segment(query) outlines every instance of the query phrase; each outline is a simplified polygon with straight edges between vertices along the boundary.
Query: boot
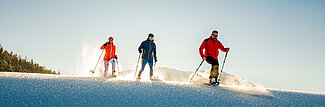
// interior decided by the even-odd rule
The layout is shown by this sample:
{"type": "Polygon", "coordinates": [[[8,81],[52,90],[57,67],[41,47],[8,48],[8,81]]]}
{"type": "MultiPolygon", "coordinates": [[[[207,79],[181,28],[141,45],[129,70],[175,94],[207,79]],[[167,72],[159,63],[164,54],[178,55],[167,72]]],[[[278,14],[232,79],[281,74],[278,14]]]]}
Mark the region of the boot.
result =
{"type": "Polygon", "coordinates": [[[218,73],[219,75],[218,70],[218,65],[213,65],[215,66],[212,66],[210,73],[209,82],[210,84],[214,84],[218,83],[218,73]]]}
{"type": "Polygon", "coordinates": [[[117,77],[117,75],[115,75],[115,71],[112,72],[112,77],[117,77]]]}
{"type": "Polygon", "coordinates": [[[107,77],[107,72],[104,72],[104,77],[107,77]]]}
{"type": "Polygon", "coordinates": [[[209,80],[209,84],[214,84],[218,83],[216,78],[210,78],[209,80]]]}
{"type": "Polygon", "coordinates": [[[141,76],[139,74],[136,79],[139,80],[141,79],[141,76]]]}
{"type": "Polygon", "coordinates": [[[148,77],[150,78],[151,81],[153,78],[153,76],[148,77]]]}

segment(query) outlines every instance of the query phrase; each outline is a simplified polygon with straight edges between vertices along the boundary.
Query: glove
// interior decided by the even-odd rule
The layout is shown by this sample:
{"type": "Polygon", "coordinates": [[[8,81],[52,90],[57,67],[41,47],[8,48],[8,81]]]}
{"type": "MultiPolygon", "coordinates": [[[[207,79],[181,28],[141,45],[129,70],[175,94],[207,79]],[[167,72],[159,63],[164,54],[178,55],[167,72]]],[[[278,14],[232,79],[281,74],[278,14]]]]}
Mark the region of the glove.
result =
{"type": "Polygon", "coordinates": [[[117,56],[118,55],[115,55],[115,59],[118,59],[117,56]]]}
{"type": "Polygon", "coordinates": [[[227,53],[230,49],[231,48],[225,48],[226,50],[227,53]]]}
{"type": "Polygon", "coordinates": [[[140,50],[139,53],[142,53],[142,50],[140,50]]]}
{"type": "Polygon", "coordinates": [[[206,60],[206,57],[204,56],[203,55],[202,60],[206,60]]]}
{"type": "Polygon", "coordinates": [[[108,42],[107,42],[103,44],[105,47],[107,46],[108,42]]]}

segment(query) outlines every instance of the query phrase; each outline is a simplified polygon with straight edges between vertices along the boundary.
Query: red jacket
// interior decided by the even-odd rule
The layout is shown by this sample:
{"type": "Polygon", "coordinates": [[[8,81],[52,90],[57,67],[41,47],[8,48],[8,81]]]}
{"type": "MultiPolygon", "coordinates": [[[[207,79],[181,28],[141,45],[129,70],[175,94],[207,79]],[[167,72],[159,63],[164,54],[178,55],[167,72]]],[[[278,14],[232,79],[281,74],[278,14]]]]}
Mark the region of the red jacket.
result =
{"type": "Polygon", "coordinates": [[[205,56],[203,57],[211,56],[215,59],[218,59],[219,52],[218,49],[219,49],[224,52],[226,52],[226,50],[220,41],[216,40],[217,41],[213,41],[212,37],[208,37],[210,38],[204,40],[199,49],[200,56],[202,57],[205,56]],[[203,53],[203,49],[205,49],[204,55],[203,53]]]}
{"type": "Polygon", "coordinates": [[[101,49],[101,50],[105,48],[105,53],[104,60],[108,61],[109,60],[112,58],[115,58],[116,56],[115,51],[116,53],[116,46],[113,44],[109,44],[108,42],[104,44],[103,44],[100,49],[101,49]]]}

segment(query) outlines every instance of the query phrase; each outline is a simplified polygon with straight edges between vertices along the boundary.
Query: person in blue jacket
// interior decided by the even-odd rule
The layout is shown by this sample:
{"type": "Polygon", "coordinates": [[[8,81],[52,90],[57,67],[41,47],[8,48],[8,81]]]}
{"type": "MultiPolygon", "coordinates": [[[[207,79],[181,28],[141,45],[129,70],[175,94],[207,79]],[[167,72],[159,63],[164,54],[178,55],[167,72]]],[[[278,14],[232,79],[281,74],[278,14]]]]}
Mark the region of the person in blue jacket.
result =
{"type": "Polygon", "coordinates": [[[144,69],[146,64],[148,63],[150,67],[150,79],[152,79],[153,73],[153,58],[156,64],[157,60],[156,53],[156,46],[154,42],[153,43],[154,39],[153,41],[154,36],[151,32],[148,36],[147,40],[143,41],[139,47],[138,50],[140,54],[143,53],[142,56],[142,67],[138,74],[137,79],[141,79],[141,75],[144,69]]]}

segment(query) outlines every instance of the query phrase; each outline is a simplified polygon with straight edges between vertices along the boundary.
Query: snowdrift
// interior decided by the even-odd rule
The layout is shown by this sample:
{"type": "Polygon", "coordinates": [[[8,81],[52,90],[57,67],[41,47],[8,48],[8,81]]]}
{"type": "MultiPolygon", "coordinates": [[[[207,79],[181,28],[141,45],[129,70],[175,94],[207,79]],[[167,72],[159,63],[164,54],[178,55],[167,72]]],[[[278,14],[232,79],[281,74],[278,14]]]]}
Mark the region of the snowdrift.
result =
{"type": "MultiPolygon", "coordinates": [[[[154,78],[161,80],[166,83],[182,84],[186,84],[201,85],[208,82],[209,72],[211,71],[206,70],[202,70],[200,71],[196,74],[191,82],[189,82],[189,80],[192,76],[194,72],[195,71],[182,71],[170,68],[164,67],[159,67],[161,68],[156,68],[154,71],[154,78]]],[[[221,84],[220,86],[239,92],[253,94],[260,94],[271,95],[263,86],[259,84],[255,84],[243,78],[241,78],[237,76],[223,72],[221,76],[221,84]]],[[[113,80],[135,80],[134,78],[135,70],[125,70],[127,71],[119,72],[119,77],[113,80]]],[[[149,78],[149,74],[148,69],[143,72],[142,77],[148,77],[143,80],[148,82],[149,78]]]]}

